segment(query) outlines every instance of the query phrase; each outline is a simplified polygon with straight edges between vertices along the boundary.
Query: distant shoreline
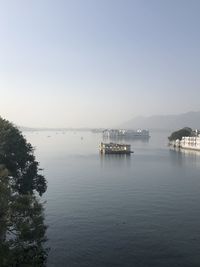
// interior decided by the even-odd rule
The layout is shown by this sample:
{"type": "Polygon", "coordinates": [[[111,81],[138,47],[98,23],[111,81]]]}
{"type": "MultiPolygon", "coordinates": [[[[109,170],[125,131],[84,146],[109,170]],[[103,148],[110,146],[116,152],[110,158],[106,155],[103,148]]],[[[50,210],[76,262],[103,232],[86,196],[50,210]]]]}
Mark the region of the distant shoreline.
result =
{"type": "MultiPolygon", "coordinates": [[[[18,127],[21,131],[25,132],[26,131],[32,132],[39,131],[77,131],[81,132],[86,131],[84,132],[92,131],[95,129],[93,128],[36,128],[22,127],[18,127]]],[[[150,132],[165,132],[167,133],[173,130],[174,129],[166,129],[152,128],[154,129],[149,129],[150,132]]],[[[135,130],[138,128],[128,128],[131,130],[135,130]]],[[[102,128],[94,128],[97,129],[104,129],[102,128]]]]}

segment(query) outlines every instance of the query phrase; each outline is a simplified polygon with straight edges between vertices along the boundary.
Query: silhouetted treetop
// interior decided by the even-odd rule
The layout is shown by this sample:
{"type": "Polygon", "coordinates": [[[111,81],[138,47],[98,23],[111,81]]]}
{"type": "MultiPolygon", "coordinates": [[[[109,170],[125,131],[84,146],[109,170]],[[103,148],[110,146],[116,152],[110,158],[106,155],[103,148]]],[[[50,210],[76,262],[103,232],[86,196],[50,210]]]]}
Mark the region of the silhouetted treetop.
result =
{"type": "Polygon", "coordinates": [[[188,127],[185,127],[179,130],[174,132],[168,137],[169,141],[173,141],[178,139],[179,140],[183,139],[182,138],[182,137],[187,136],[191,136],[193,135],[193,131],[192,129],[188,127]]]}
{"type": "Polygon", "coordinates": [[[28,193],[32,193],[35,189],[41,196],[45,192],[47,187],[45,178],[39,173],[39,163],[35,159],[33,152],[34,150],[30,143],[28,143],[22,134],[17,127],[16,127],[11,123],[5,120],[0,117],[0,163],[4,165],[8,170],[13,180],[14,185],[19,192],[24,194],[30,192],[28,193]]]}
{"type": "Polygon", "coordinates": [[[34,193],[38,192],[40,196],[45,192],[47,187],[45,177],[39,173],[39,164],[35,159],[33,152],[33,148],[26,140],[18,129],[11,123],[5,120],[0,117],[0,266],[5,267],[19,267],[24,266],[45,267],[49,249],[45,247],[46,237],[46,231],[47,227],[44,223],[45,218],[43,204],[39,201],[39,197],[34,193]]]}

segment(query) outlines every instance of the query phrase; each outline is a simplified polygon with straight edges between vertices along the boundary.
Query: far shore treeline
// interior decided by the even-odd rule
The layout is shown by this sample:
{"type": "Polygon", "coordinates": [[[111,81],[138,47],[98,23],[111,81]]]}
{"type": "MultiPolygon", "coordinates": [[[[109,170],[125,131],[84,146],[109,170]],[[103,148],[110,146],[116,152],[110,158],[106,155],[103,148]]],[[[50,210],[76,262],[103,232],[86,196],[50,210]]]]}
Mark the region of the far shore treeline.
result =
{"type": "Polygon", "coordinates": [[[44,209],[43,205],[40,201],[40,196],[47,190],[47,185],[45,177],[40,173],[39,164],[35,159],[33,147],[26,140],[18,128],[8,121],[0,117],[0,266],[5,267],[10,266],[14,267],[23,266],[30,266],[39,267],[46,266],[48,252],[48,248],[45,247],[46,237],[46,231],[47,227],[44,223],[44,209]]]}

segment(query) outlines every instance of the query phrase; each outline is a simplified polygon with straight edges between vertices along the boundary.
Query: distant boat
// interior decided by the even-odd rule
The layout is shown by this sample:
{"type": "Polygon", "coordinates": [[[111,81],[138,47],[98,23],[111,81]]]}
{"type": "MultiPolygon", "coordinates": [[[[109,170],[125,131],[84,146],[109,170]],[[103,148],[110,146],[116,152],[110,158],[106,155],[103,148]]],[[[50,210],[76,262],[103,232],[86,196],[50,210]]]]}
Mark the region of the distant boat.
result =
{"type": "Polygon", "coordinates": [[[100,153],[105,154],[130,154],[134,152],[132,151],[131,150],[131,145],[127,144],[110,143],[101,143],[99,147],[100,153]]]}

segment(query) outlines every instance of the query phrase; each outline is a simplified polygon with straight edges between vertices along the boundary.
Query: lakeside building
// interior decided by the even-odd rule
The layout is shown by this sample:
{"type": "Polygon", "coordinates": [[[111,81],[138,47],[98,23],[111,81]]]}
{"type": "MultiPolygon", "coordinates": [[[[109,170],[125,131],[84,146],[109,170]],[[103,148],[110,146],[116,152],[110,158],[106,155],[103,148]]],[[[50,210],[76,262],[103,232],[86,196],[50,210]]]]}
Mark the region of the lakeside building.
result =
{"type": "Polygon", "coordinates": [[[200,135],[199,135],[195,137],[183,137],[180,141],[180,147],[183,148],[191,149],[200,150],[200,135]]]}
{"type": "Polygon", "coordinates": [[[122,137],[127,138],[149,138],[149,132],[148,130],[144,130],[140,129],[134,130],[116,129],[107,129],[103,131],[103,137],[112,138],[122,137]]]}
{"type": "Polygon", "coordinates": [[[194,134],[194,136],[188,136],[190,137],[186,136],[182,137],[182,139],[180,140],[178,139],[174,141],[171,141],[170,144],[171,145],[175,147],[186,149],[196,150],[200,151],[200,134],[198,130],[197,130],[193,132],[194,134]]]}

